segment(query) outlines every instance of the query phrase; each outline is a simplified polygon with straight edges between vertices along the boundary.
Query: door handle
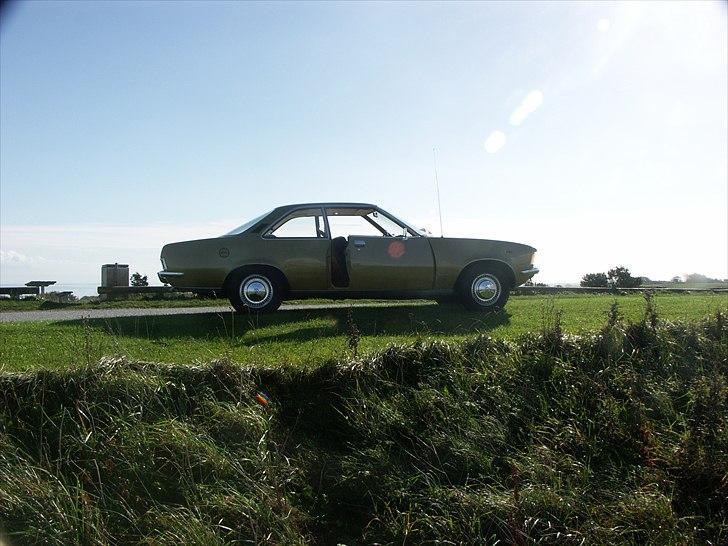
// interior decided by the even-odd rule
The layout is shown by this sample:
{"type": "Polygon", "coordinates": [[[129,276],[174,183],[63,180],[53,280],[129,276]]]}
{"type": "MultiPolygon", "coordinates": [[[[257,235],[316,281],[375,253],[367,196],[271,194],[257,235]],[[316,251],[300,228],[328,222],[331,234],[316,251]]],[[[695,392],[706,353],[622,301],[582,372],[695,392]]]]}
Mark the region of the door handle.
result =
{"type": "Polygon", "coordinates": [[[358,248],[356,249],[361,249],[362,247],[366,246],[366,242],[363,240],[354,240],[354,246],[358,248]]]}

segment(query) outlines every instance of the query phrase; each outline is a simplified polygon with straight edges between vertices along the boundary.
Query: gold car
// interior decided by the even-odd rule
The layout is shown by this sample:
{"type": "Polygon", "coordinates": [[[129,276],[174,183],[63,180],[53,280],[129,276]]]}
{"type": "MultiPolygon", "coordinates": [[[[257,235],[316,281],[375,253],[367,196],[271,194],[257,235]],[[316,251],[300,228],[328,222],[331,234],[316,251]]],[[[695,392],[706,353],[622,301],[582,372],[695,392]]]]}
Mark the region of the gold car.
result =
{"type": "Polygon", "coordinates": [[[181,290],[227,297],[237,311],[268,312],[276,310],[283,300],[317,297],[332,298],[421,298],[442,301],[458,298],[468,309],[489,310],[504,306],[512,288],[525,282],[539,271],[532,265],[536,248],[524,244],[490,240],[436,237],[428,236],[375,205],[359,203],[313,203],[281,206],[256,218],[220,237],[174,243],[163,246],[161,254],[162,270],[158,275],[161,281],[181,290]]]}

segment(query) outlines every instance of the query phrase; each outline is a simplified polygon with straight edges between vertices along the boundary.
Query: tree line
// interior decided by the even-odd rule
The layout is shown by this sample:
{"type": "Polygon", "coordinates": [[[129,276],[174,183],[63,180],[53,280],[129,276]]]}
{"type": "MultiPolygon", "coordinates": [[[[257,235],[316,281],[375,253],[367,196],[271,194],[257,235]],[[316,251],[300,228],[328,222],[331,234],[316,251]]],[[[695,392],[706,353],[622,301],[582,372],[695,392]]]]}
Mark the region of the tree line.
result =
{"type": "Polygon", "coordinates": [[[604,273],[589,273],[583,276],[579,286],[586,287],[604,287],[633,288],[639,287],[642,283],[642,278],[632,276],[628,268],[621,266],[617,266],[604,273]]]}

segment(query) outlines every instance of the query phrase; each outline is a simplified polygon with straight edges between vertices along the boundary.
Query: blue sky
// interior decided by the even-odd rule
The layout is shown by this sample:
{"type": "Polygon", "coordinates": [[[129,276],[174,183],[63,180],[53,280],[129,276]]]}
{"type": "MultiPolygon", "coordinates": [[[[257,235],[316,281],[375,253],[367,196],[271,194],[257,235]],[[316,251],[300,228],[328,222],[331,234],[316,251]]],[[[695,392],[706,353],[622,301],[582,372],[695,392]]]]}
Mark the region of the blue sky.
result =
{"type": "Polygon", "coordinates": [[[542,282],[575,282],[585,273],[623,264],[636,273],[662,279],[695,271],[728,278],[728,64],[727,3],[322,3],[25,2],[10,6],[0,28],[0,283],[10,284],[47,276],[68,284],[98,281],[102,262],[126,262],[151,277],[158,269],[158,253],[165,242],[220,234],[267,209],[284,203],[329,200],[374,202],[439,234],[433,178],[432,147],[437,148],[445,234],[516,240],[536,245],[542,282]]]}

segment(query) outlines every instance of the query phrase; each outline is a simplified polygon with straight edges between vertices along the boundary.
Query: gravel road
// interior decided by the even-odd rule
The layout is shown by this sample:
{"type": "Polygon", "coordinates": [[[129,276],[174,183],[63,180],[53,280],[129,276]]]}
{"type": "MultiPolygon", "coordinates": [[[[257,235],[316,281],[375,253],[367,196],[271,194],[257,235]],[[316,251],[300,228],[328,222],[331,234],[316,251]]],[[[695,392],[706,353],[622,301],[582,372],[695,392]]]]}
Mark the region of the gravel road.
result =
{"type": "MultiPolygon", "coordinates": [[[[171,308],[128,308],[106,309],[70,309],[0,312],[0,322],[56,321],[68,321],[86,318],[92,319],[145,316],[162,316],[186,314],[227,313],[232,312],[232,307],[228,305],[220,306],[171,308]]],[[[303,309],[317,310],[323,309],[348,307],[352,304],[342,303],[299,305],[285,304],[281,306],[280,311],[303,309]]],[[[357,306],[387,306],[387,303],[366,303],[357,306]]]]}
{"type": "Polygon", "coordinates": [[[232,307],[224,306],[169,308],[126,308],[104,309],[68,309],[0,312],[0,322],[54,321],[63,321],[78,320],[84,318],[96,319],[101,318],[111,318],[135,316],[150,316],[207,313],[225,313],[230,312],[232,307]]]}

